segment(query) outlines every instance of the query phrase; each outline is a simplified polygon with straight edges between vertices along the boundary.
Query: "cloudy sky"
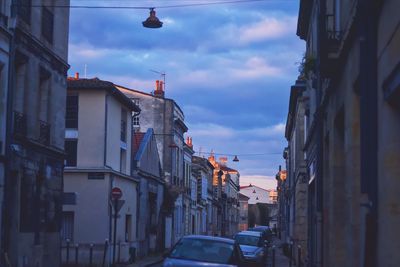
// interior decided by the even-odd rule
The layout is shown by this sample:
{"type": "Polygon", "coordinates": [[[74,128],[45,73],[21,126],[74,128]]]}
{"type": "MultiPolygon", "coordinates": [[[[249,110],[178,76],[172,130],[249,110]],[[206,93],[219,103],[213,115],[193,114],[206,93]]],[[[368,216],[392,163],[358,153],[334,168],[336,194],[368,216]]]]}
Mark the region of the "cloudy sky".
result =
{"type": "Polygon", "coordinates": [[[223,2],[219,0],[168,0],[152,1],[130,0],[72,0],[70,5],[156,7],[157,17],[164,23],[161,29],[150,29],[142,27],[142,22],[148,17],[149,9],[71,9],[69,47],[70,76],[77,71],[89,78],[95,77],[146,92],[154,91],[154,81],[163,78],[151,69],[166,74],[166,96],[175,100],[185,112],[185,120],[189,128],[187,135],[192,136],[195,151],[205,156],[213,150],[218,156],[238,154],[239,163],[230,162],[229,166],[238,170],[241,175],[241,185],[254,184],[266,188],[276,188],[275,177],[279,164],[283,165],[282,152],[285,146],[284,130],[288,106],[289,90],[298,75],[298,66],[306,45],[295,35],[299,0],[272,0],[164,8],[168,6],[223,2]]]}

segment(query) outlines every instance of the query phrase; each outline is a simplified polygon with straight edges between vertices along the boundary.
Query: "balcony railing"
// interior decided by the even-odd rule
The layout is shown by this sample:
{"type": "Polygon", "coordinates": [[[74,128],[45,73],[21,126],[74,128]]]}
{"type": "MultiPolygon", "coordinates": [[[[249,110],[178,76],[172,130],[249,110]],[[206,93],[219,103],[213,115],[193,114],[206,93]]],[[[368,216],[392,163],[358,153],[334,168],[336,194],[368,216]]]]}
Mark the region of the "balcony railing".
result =
{"type": "Polygon", "coordinates": [[[8,18],[7,16],[1,13],[1,9],[0,11],[0,25],[3,26],[7,26],[8,18]]]}
{"type": "Polygon", "coordinates": [[[336,19],[337,19],[335,15],[326,15],[326,36],[328,43],[328,48],[329,52],[337,52],[338,49],[342,38],[342,31],[339,30],[337,25],[336,24],[336,19]]]}
{"type": "Polygon", "coordinates": [[[27,119],[26,115],[20,112],[16,111],[14,111],[14,122],[13,120],[14,126],[14,134],[19,137],[25,137],[27,132],[27,119]]]}
{"type": "Polygon", "coordinates": [[[48,123],[43,121],[39,121],[39,142],[45,145],[49,145],[50,143],[50,131],[51,127],[48,123]]]}

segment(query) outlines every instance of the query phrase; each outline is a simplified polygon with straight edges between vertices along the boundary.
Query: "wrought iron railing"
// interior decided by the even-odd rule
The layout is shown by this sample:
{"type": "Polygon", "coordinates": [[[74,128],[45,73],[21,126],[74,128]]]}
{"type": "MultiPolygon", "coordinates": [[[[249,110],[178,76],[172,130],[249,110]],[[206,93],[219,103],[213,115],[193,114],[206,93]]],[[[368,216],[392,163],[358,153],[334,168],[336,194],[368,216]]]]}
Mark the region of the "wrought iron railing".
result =
{"type": "Polygon", "coordinates": [[[326,15],[326,37],[328,41],[328,47],[330,52],[336,52],[339,47],[340,42],[342,38],[342,31],[337,27],[336,22],[337,19],[335,15],[329,14],[331,15],[326,15]]]}
{"type": "Polygon", "coordinates": [[[14,111],[14,122],[13,120],[14,125],[13,129],[15,135],[21,137],[25,137],[27,132],[27,119],[26,115],[20,112],[16,111],[14,111]]]}
{"type": "Polygon", "coordinates": [[[39,121],[39,142],[43,144],[48,145],[50,144],[50,133],[51,125],[48,123],[43,121],[39,121]]]}
{"type": "Polygon", "coordinates": [[[1,10],[0,13],[0,25],[7,26],[8,18],[7,16],[1,13],[1,10]]]}

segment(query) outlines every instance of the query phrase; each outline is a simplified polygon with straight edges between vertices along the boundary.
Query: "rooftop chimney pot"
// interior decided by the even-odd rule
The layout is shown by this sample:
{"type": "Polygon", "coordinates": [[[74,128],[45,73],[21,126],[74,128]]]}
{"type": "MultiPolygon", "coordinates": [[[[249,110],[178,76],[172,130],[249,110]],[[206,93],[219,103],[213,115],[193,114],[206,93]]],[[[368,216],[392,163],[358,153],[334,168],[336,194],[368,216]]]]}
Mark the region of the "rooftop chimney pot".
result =
{"type": "Polygon", "coordinates": [[[158,97],[164,98],[164,92],[162,88],[162,82],[158,80],[156,80],[156,88],[154,92],[154,94],[157,98],[158,97]]]}

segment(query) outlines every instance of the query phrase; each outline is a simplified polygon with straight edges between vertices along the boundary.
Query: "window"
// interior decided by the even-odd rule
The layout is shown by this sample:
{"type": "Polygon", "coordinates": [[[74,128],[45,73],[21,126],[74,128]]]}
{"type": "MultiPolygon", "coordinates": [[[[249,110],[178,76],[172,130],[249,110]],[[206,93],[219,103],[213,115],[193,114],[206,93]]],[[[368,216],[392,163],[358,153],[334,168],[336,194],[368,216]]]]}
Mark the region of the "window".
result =
{"type": "Polygon", "coordinates": [[[127,132],[127,114],[126,110],[122,109],[121,110],[121,141],[126,142],[127,132]]]}
{"type": "Polygon", "coordinates": [[[91,180],[103,180],[105,178],[104,173],[98,172],[91,172],[93,173],[88,173],[88,179],[91,180]]]}
{"type": "MultiPolygon", "coordinates": [[[[5,111],[2,106],[2,108],[0,110],[0,126],[2,129],[0,132],[0,154],[3,154],[3,142],[4,142],[3,138],[6,138],[2,135],[4,134],[3,132],[5,120],[5,111]]],[[[0,63],[0,97],[4,97],[2,96],[5,95],[6,86],[5,83],[5,79],[3,73],[3,69],[4,65],[1,61],[0,63]]],[[[1,4],[1,0],[0,2],[1,4]]]]}
{"type": "Polygon", "coordinates": [[[38,118],[42,121],[47,122],[48,120],[49,105],[50,101],[49,102],[50,96],[50,92],[51,73],[45,69],[41,67],[40,66],[39,74],[40,78],[39,87],[39,97],[38,118]]]}
{"type": "Polygon", "coordinates": [[[15,61],[16,85],[15,91],[14,94],[14,107],[16,111],[23,113],[25,108],[26,108],[25,101],[25,92],[28,79],[29,79],[27,69],[28,61],[27,56],[26,56],[21,53],[17,53],[15,57],[16,57],[15,61]]]}
{"type": "Polygon", "coordinates": [[[76,205],[77,199],[77,194],[74,192],[64,192],[63,195],[63,205],[76,205]]]}
{"type": "Polygon", "coordinates": [[[32,6],[31,0],[17,0],[17,14],[25,23],[30,24],[31,16],[31,4],[32,6]]]}
{"type": "Polygon", "coordinates": [[[66,157],[66,161],[65,165],[70,167],[77,166],[77,140],[75,139],[73,140],[65,140],[65,153],[67,154],[66,157]]]}
{"type": "Polygon", "coordinates": [[[120,151],[120,172],[126,172],[126,150],[121,148],[120,151]]]}
{"type": "Polygon", "coordinates": [[[68,128],[77,129],[78,127],[78,108],[79,100],[78,95],[69,95],[67,96],[66,109],[66,123],[65,127],[68,128]]]}
{"type": "Polygon", "coordinates": [[[335,26],[335,31],[338,32],[342,29],[340,29],[341,11],[341,0],[335,0],[334,6],[334,10],[335,26]]]}
{"type": "Polygon", "coordinates": [[[180,174],[179,169],[180,163],[179,165],[180,161],[180,151],[178,147],[176,150],[175,170],[176,177],[177,176],[181,175],[180,174]]]}
{"type": "MultiPolygon", "coordinates": [[[[139,113],[137,112],[132,112],[132,126],[136,128],[140,126],[139,117],[139,113]]],[[[134,104],[139,107],[140,99],[136,98],[133,98],[131,99],[134,104]]]]}
{"type": "Polygon", "coordinates": [[[132,215],[128,214],[126,214],[125,217],[125,241],[128,242],[132,240],[132,215]]]}
{"type": "Polygon", "coordinates": [[[62,240],[66,241],[67,239],[71,241],[73,241],[74,227],[74,212],[70,211],[64,211],[62,215],[62,223],[61,234],[62,240]]]}
{"type": "Polygon", "coordinates": [[[139,127],[140,125],[140,123],[139,116],[137,115],[133,117],[133,127],[139,127]]]}
{"type": "Polygon", "coordinates": [[[42,23],[41,27],[42,35],[49,43],[53,43],[53,39],[54,23],[54,16],[53,14],[48,8],[44,7],[42,9],[42,23]]]}

